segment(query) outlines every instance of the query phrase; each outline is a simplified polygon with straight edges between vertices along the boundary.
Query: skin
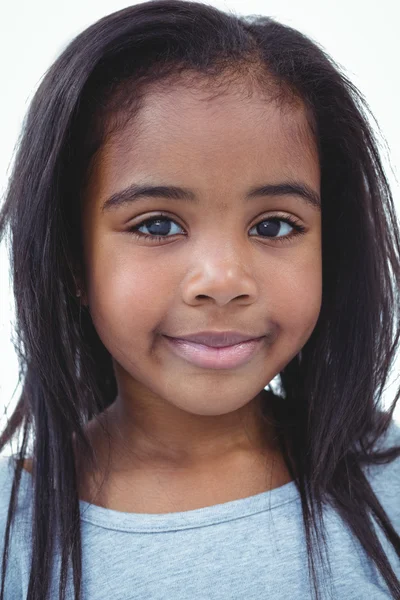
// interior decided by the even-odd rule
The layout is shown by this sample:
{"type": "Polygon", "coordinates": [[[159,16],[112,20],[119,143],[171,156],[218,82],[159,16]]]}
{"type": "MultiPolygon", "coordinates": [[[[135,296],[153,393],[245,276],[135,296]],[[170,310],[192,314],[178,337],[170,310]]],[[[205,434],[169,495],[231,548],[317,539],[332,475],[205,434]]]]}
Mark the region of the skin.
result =
{"type": "MultiPolygon", "coordinates": [[[[82,205],[82,230],[84,245],[84,276],[79,280],[83,293],[82,302],[88,305],[97,332],[113,358],[119,396],[99,420],[89,424],[87,432],[97,452],[100,473],[82,476],[81,497],[91,497],[96,476],[102,473],[110,450],[111,466],[108,479],[96,503],[119,510],[154,512],[185,510],[257,493],[281,485],[291,479],[276,447],[272,420],[261,420],[260,404],[269,400],[264,388],[308,341],[319,316],[322,295],[321,212],[292,195],[243,199],[251,187],[295,179],[320,194],[320,166],[302,102],[283,112],[256,93],[246,98],[234,88],[219,97],[204,102],[204,92],[181,84],[161,93],[150,90],[138,115],[121,130],[108,138],[95,159],[82,205]],[[256,355],[242,367],[222,370],[200,368],[173,354],[162,335],[177,336],[205,330],[235,329],[266,337],[256,355]],[[100,210],[106,199],[134,182],[158,185],[176,185],[194,190],[198,204],[172,199],[146,197],[111,211],[100,210]],[[307,231],[282,243],[257,233],[255,226],[276,215],[293,216],[307,231]],[[161,242],[134,237],[128,229],[163,211],[172,230],[161,242]],[[160,505],[158,490],[169,491],[172,505],[160,505]],[[111,436],[110,448],[99,423],[107,427],[111,436]],[[132,496],[134,476],[142,495],[132,496]]],[[[295,233],[290,225],[280,222],[283,229],[278,236],[295,233]]],[[[139,232],[150,234],[144,224],[139,232]]]]}

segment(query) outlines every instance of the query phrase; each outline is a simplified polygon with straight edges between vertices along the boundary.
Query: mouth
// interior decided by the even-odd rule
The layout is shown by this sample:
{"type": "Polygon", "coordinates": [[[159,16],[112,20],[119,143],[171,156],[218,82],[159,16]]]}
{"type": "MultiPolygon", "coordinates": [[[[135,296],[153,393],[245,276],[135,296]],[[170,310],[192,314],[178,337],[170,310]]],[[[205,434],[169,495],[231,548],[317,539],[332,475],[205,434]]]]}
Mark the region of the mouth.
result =
{"type": "Polygon", "coordinates": [[[166,340],[169,347],[175,355],[194,365],[202,368],[223,369],[230,369],[242,366],[248,363],[253,357],[264,343],[265,336],[231,345],[230,346],[216,347],[167,336],[163,336],[166,340]]]}

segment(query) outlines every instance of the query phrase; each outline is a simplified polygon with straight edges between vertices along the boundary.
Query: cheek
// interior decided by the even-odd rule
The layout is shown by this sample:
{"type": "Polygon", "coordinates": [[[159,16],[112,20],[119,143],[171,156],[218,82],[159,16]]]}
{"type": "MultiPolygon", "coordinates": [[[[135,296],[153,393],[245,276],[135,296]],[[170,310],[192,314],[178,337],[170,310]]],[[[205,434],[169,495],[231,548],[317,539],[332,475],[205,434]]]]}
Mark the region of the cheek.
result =
{"type": "Polygon", "coordinates": [[[89,300],[91,316],[101,338],[110,337],[123,339],[128,335],[132,339],[133,333],[148,332],[156,325],[163,313],[168,309],[169,295],[173,291],[171,271],[153,262],[146,265],[146,261],[134,259],[129,260],[124,252],[114,252],[110,249],[109,253],[104,252],[92,262],[89,300]]]}
{"type": "Polygon", "coordinates": [[[319,257],[314,257],[312,261],[298,262],[290,265],[288,264],[286,269],[281,270],[279,277],[278,291],[274,302],[274,316],[280,325],[282,342],[299,350],[309,338],[318,320],[322,299],[322,266],[319,257]]]}
{"type": "Polygon", "coordinates": [[[270,324],[274,323],[276,328],[272,327],[272,331],[276,333],[270,350],[273,360],[275,373],[279,373],[300,351],[309,339],[317,323],[320,311],[322,298],[322,278],[320,261],[314,257],[312,261],[298,262],[288,261],[274,269],[274,277],[270,278],[265,293],[266,311],[270,324]]]}

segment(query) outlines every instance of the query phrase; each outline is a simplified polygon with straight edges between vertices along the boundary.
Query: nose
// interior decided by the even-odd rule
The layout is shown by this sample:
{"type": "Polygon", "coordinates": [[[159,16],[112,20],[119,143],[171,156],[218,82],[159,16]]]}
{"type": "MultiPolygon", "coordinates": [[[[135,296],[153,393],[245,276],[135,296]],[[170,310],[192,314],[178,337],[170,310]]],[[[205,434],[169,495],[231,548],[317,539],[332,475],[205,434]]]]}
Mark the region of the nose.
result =
{"type": "Polygon", "coordinates": [[[246,304],[250,304],[254,302],[257,296],[257,284],[255,278],[250,274],[249,263],[246,265],[243,260],[238,260],[237,254],[233,257],[210,256],[206,251],[203,259],[187,277],[183,285],[183,298],[186,303],[191,304],[197,304],[207,299],[215,302],[218,306],[222,306],[235,299],[246,304]]]}

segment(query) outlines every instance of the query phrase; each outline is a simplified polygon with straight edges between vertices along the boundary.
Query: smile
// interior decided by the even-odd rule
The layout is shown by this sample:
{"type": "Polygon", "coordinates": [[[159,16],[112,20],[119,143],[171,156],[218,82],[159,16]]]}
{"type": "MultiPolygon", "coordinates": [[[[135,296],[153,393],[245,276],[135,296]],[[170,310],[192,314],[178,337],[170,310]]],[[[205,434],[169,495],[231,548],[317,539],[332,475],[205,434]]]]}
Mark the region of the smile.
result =
{"type": "Polygon", "coordinates": [[[221,347],[213,347],[180,339],[163,336],[174,354],[190,363],[203,368],[224,369],[239,367],[247,364],[259,349],[263,343],[265,336],[255,339],[229,346],[221,347]]]}

